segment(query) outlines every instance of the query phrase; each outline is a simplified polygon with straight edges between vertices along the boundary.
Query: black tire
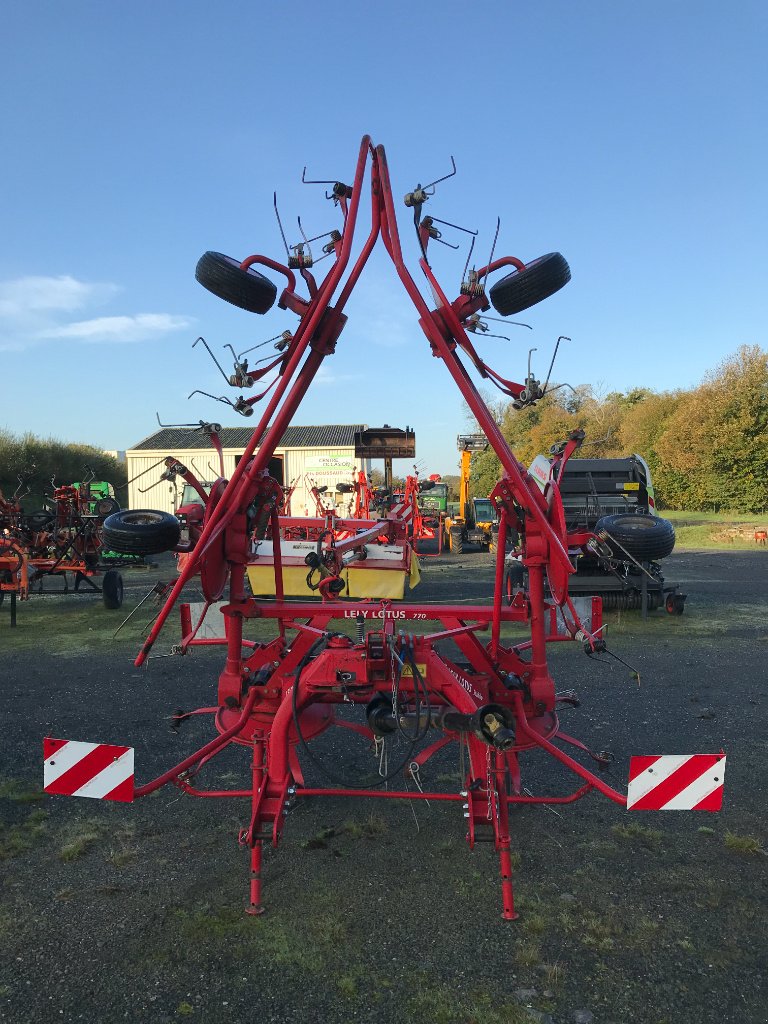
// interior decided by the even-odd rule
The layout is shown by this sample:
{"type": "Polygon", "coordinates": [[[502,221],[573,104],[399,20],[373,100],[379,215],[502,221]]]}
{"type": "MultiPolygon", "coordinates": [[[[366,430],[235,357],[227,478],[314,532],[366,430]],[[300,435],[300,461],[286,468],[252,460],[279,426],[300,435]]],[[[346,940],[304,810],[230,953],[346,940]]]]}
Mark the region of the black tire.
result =
{"type": "Polygon", "coordinates": [[[595,533],[606,531],[608,535],[608,543],[617,558],[627,560],[622,548],[637,561],[655,561],[671,554],[675,544],[675,530],[670,521],[652,515],[627,513],[602,517],[595,526],[595,533]],[[611,539],[618,541],[617,545],[611,544],[611,539]]]}
{"type": "Polygon", "coordinates": [[[48,531],[54,526],[54,516],[48,511],[42,510],[31,514],[27,517],[26,522],[27,527],[33,532],[39,532],[48,531]]]}
{"type": "Polygon", "coordinates": [[[121,574],[113,569],[109,569],[104,575],[102,583],[102,597],[105,608],[112,610],[119,609],[123,601],[123,582],[121,574]]]}
{"type": "Polygon", "coordinates": [[[452,554],[462,555],[463,551],[463,539],[462,530],[459,528],[451,528],[450,533],[450,550],[452,554]]]}
{"type": "Polygon", "coordinates": [[[544,300],[565,286],[571,280],[571,273],[567,262],[560,253],[550,253],[532,261],[521,271],[515,271],[496,282],[489,291],[490,301],[500,315],[506,316],[518,313],[544,300]]]}
{"type": "Polygon", "coordinates": [[[665,609],[668,614],[681,615],[684,613],[686,595],[676,594],[668,594],[665,603],[665,609]]]}
{"type": "Polygon", "coordinates": [[[112,514],[120,510],[120,504],[113,497],[105,497],[98,500],[95,504],[94,512],[100,519],[105,519],[112,514]]]}
{"type": "Polygon", "coordinates": [[[508,605],[511,605],[513,600],[515,591],[525,586],[525,566],[520,562],[516,560],[511,562],[507,563],[504,578],[504,594],[508,605]]]}
{"type": "Polygon", "coordinates": [[[154,510],[124,510],[112,514],[104,521],[102,535],[104,548],[118,553],[143,555],[156,554],[174,549],[180,541],[180,525],[176,517],[168,513],[154,510]]]}
{"type": "Polygon", "coordinates": [[[242,269],[239,261],[217,252],[207,251],[198,261],[195,273],[196,280],[215,295],[234,305],[247,311],[259,314],[265,314],[272,308],[277,296],[277,288],[268,278],[252,268],[242,269]]]}

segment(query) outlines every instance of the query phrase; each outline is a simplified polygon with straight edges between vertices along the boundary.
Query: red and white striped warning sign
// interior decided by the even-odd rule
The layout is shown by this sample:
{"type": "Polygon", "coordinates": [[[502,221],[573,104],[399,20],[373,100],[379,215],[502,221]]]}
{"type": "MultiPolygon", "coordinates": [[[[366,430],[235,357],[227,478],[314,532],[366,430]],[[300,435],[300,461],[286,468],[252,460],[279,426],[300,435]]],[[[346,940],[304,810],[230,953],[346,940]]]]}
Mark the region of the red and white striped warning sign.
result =
{"type": "Polygon", "coordinates": [[[44,789],[46,793],[128,802],[133,801],[134,787],[134,751],[132,747],[44,738],[44,789]]]}
{"type": "Polygon", "coordinates": [[[719,811],[722,806],[726,754],[660,755],[633,756],[630,760],[630,770],[627,803],[627,810],[690,810],[719,811]]]}

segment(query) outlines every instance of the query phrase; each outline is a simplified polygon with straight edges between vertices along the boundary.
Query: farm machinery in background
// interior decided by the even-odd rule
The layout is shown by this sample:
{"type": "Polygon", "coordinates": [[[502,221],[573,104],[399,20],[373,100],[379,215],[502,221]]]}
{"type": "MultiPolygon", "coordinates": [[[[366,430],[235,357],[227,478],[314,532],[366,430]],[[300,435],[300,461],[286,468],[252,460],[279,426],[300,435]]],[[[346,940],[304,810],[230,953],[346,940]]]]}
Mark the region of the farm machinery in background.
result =
{"type": "Polygon", "coordinates": [[[11,599],[11,624],[15,626],[15,601],[27,599],[33,586],[40,595],[44,592],[44,580],[48,577],[60,577],[64,583],[64,593],[68,593],[71,576],[73,592],[78,592],[83,584],[102,595],[105,608],[116,609],[122,605],[123,583],[120,573],[112,566],[103,571],[102,556],[104,549],[102,532],[104,520],[120,508],[111,484],[103,481],[95,481],[92,473],[84,481],[58,486],[51,480],[52,493],[45,509],[26,515],[21,506],[20,487],[10,500],[0,497],[0,601],[7,592],[11,599]],[[101,587],[93,581],[101,577],[101,587]]]}
{"type": "MultiPolygon", "coordinates": [[[[176,715],[176,723],[210,713],[214,737],[150,782],[135,785],[132,748],[47,738],[44,744],[44,789],[49,792],[135,801],[170,783],[189,796],[241,800],[248,806],[238,838],[251,864],[247,912],[262,913],[263,844],[279,845],[290,809],[298,800],[346,797],[368,800],[431,800],[457,805],[470,847],[489,840],[499,857],[502,917],[514,919],[510,810],[520,804],[569,804],[596,791],[623,808],[653,806],[662,775],[666,800],[680,774],[659,756],[631,760],[629,794],[610,785],[583,763],[585,756],[604,767],[610,758],[561,731],[559,709],[579,704],[572,690],[557,690],[548,665],[547,642],[571,640],[588,656],[610,654],[603,634],[599,599],[571,599],[567,585],[573,570],[568,549],[589,543],[591,532],[567,530],[558,480],[583,438],[575,432],[560,447],[543,491],[511,451],[466,369],[469,364],[519,404],[535,400],[524,386],[502,377],[481,358],[466,330],[471,317],[491,304],[505,317],[550,297],[571,279],[566,261],[556,252],[525,263],[514,257],[492,258],[477,270],[467,264],[455,299],[448,298],[427,258],[430,241],[441,237],[433,218],[421,216],[436,181],[406,194],[422,256],[417,263],[435,303],[430,307],[404,262],[385,150],[362,139],[352,184],[336,181],[327,195],[341,214],[340,230],[331,231],[323,251],[331,263],[323,280],[315,280],[308,240],[288,249],[285,263],[259,254],[239,260],[208,251],[198,262],[196,277],[213,294],[251,313],[266,314],[276,303],[298,317],[258,423],[230,480],[218,478],[207,497],[201,528],[187,561],[134,662],[144,666],[192,574],[198,573],[206,602],[195,622],[187,604],[181,604],[182,639],[172,653],[190,653],[197,642],[221,644],[225,652],[215,705],[176,715]],[[375,245],[381,240],[411,301],[433,354],[449,373],[502,464],[502,477],[490,495],[500,523],[491,604],[400,602],[410,573],[407,525],[395,512],[374,521],[338,520],[330,513],[316,541],[283,541],[282,532],[296,521],[279,515],[281,488],[268,471],[270,457],[325,359],[333,355],[347,320],[343,310],[375,245]],[[345,728],[348,741],[367,743],[374,754],[372,776],[348,778],[315,741],[333,725],[345,728]],[[534,795],[522,785],[521,762],[530,750],[548,754],[577,782],[573,791],[534,795]],[[242,788],[206,788],[203,772],[219,751],[240,745],[250,761],[242,788]],[[459,791],[427,790],[423,778],[432,757],[445,748],[453,748],[464,767],[459,791]],[[502,598],[507,533],[517,531],[528,584],[508,606],[502,598]],[[353,263],[352,250],[367,175],[372,223],[353,263]],[[199,627],[214,603],[221,608],[223,636],[196,640],[199,627]],[[308,784],[304,771],[310,766],[332,785],[308,784]],[[282,293],[257,267],[282,275],[286,283],[282,293]],[[527,636],[509,635],[505,626],[526,625],[527,636]],[[306,296],[297,292],[297,275],[304,281],[306,296]],[[339,526],[352,534],[338,542],[339,526]],[[358,717],[335,713],[343,706],[358,717]]],[[[104,524],[110,539],[116,521],[130,542],[150,554],[179,546],[179,522],[165,513],[117,513],[104,524]]],[[[714,811],[721,801],[724,754],[684,756],[688,806],[714,811]]]]}
{"type": "MultiPolygon", "coordinates": [[[[676,533],[671,522],[657,515],[650,468],[639,454],[623,458],[571,459],[559,474],[557,481],[562,500],[566,529],[594,534],[586,545],[569,551],[574,570],[569,582],[569,593],[601,597],[603,609],[618,610],[641,609],[643,615],[662,606],[670,614],[683,614],[686,598],[678,584],[667,583],[662,573],[661,561],[673,552],[676,533]]],[[[508,554],[505,584],[508,599],[512,601],[515,590],[525,586],[525,574],[519,547],[508,554]]],[[[554,458],[540,455],[531,463],[530,474],[543,491],[548,487],[553,473],[558,472],[554,458]]]]}
{"type": "Polygon", "coordinates": [[[451,553],[461,554],[466,544],[478,545],[482,551],[494,551],[494,538],[498,530],[499,521],[496,507],[490,498],[469,497],[472,453],[488,450],[489,442],[485,435],[481,434],[459,435],[457,439],[457,447],[461,453],[459,511],[457,516],[447,516],[444,522],[444,545],[451,553]]]}

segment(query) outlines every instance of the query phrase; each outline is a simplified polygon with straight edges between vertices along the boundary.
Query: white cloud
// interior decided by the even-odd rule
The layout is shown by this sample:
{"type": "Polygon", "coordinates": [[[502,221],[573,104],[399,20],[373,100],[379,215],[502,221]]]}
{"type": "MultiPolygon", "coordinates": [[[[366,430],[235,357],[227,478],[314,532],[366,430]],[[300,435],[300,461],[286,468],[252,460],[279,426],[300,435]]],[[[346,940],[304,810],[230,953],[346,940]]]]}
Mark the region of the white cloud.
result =
{"type": "Polygon", "coordinates": [[[75,313],[88,314],[112,300],[123,290],[115,283],[82,281],[70,275],[50,276],[29,276],[0,282],[0,351],[8,352],[21,351],[40,344],[43,340],[65,338],[87,343],[115,343],[138,342],[186,328],[194,322],[192,318],[164,313],[153,313],[92,317],[71,321],[70,317],[75,313]]]}
{"type": "Polygon", "coordinates": [[[73,312],[94,303],[104,301],[110,298],[120,290],[117,285],[82,282],[66,274],[58,277],[28,276],[0,283],[0,317],[23,318],[28,315],[46,312],[73,312]]]}
{"type": "Polygon", "coordinates": [[[335,385],[341,383],[360,379],[362,374],[350,373],[335,373],[324,365],[321,365],[318,370],[313,380],[314,385],[335,385]]]}
{"type": "Polygon", "coordinates": [[[39,337],[48,338],[69,338],[91,343],[122,343],[142,341],[188,327],[193,322],[192,318],[167,314],[138,314],[133,316],[118,316],[102,317],[66,324],[39,332],[39,337]]]}

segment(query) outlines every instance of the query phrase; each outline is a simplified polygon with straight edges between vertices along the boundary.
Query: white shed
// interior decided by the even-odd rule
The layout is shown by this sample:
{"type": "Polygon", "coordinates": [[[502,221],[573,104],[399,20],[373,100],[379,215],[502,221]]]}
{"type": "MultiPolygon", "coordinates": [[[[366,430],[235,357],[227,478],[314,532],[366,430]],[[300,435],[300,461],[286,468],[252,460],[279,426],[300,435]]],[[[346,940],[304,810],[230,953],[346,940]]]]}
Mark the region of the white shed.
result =
{"type": "MultiPolygon", "coordinates": [[[[271,475],[285,487],[294,486],[291,502],[292,515],[315,515],[315,503],[310,493],[312,485],[328,487],[324,497],[326,504],[338,501],[337,508],[340,514],[348,514],[349,495],[338,495],[334,489],[339,482],[352,482],[357,469],[370,473],[370,460],[355,458],[355,433],[366,429],[365,424],[342,425],[289,426],[276,448],[269,467],[271,475]]],[[[218,456],[204,427],[192,428],[165,427],[126,450],[129,508],[149,508],[174,513],[182,501],[184,481],[178,477],[175,481],[162,480],[165,457],[172,456],[188,467],[203,483],[210,484],[220,475],[218,456]]],[[[247,427],[224,427],[219,431],[224,457],[224,477],[230,477],[252,435],[252,430],[247,427]]]]}

